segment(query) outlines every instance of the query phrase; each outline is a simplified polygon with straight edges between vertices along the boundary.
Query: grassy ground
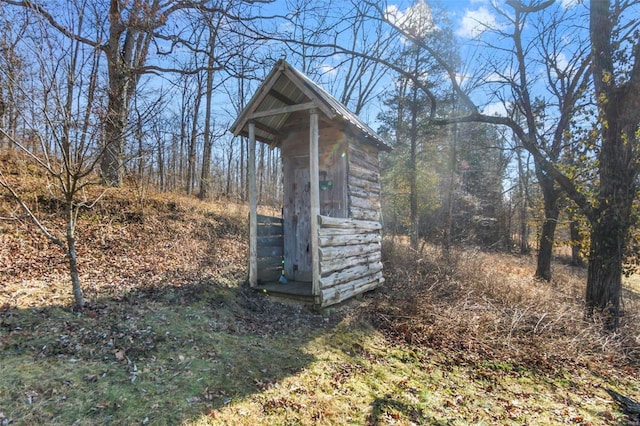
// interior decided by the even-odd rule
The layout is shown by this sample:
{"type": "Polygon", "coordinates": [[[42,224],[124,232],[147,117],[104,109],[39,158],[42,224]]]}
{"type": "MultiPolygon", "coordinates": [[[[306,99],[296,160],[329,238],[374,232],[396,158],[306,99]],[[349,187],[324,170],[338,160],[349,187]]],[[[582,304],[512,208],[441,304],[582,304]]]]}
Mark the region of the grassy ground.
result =
{"type": "MultiPolygon", "coordinates": [[[[635,420],[625,417],[604,390],[609,387],[637,399],[640,395],[637,366],[639,361],[638,286],[627,286],[625,324],[617,334],[603,333],[596,322],[583,319],[580,302],[585,271],[557,265],[553,284],[532,281],[533,265],[529,258],[465,251],[443,260],[437,252],[412,253],[400,242],[385,241],[386,288],[320,313],[253,293],[244,286],[246,246],[246,210],[231,203],[200,203],[186,198],[134,193],[125,189],[109,193],[99,206],[80,215],[79,250],[82,281],[89,303],[85,311],[74,311],[62,253],[37,235],[29,224],[18,221],[0,221],[0,424],[188,424],[193,425],[368,424],[372,425],[457,424],[626,424],[635,420]]],[[[55,208],[41,204],[44,221],[53,227],[58,221],[55,208]]],[[[8,216],[12,207],[5,199],[0,216],[8,216]]]]}

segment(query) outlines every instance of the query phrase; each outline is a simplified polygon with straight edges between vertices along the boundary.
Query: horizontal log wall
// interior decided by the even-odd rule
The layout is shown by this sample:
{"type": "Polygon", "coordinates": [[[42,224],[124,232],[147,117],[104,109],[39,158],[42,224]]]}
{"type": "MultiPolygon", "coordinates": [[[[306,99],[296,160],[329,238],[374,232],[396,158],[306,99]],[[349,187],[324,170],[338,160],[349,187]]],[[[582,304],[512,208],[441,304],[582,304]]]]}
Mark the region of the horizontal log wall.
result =
{"type": "Polygon", "coordinates": [[[376,221],[369,221],[333,218],[319,215],[319,229],[320,278],[319,283],[322,307],[335,304],[377,287],[384,282],[382,271],[380,223],[376,221]]]}
{"type": "Polygon", "coordinates": [[[282,273],[283,263],[283,249],[284,245],[283,226],[282,219],[263,215],[257,215],[257,249],[258,265],[257,276],[259,282],[277,281],[282,273]]]}
{"type": "Polygon", "coordinates": [[[361,143],[356,139],[350,139],[349,144],[348,169],[348,187],[349,209],[349,217],[360,220],[376,221],[380,221],[380,185],[379,172],[378,151],[374,147],[361,143]]]}

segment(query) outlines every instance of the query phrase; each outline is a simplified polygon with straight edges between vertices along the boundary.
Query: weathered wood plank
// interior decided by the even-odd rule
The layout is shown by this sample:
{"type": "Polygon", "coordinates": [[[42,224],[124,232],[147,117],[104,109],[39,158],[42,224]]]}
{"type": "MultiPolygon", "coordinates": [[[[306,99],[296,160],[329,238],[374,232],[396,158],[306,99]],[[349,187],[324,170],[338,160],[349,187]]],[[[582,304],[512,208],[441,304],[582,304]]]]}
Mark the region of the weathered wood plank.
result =
{"type": "Polygon", "coordinates": [[[320,211],[319,178],[319,138],[318,111],[313,108],[310,112],[310,143],[309,147],[310,163],[310,202],[311,234],[311,249],[312,295],[319,296],[319,263],[318,218],[320,211]]]}
{"type": "Polygon", "coordinates": [[[350,212],[351,216],[355,219],[362,220],[367,220],[371,221],[379,219],[380,215],[379,211],[363,209],[356,207],[351,207],[350,212]]]}
{"type": "Polygon", "coordinates": [[[358,165],[354,164],[349,164],[349,175],[355,177],[371,182],[375,183],[379,183],[379,174],[377,169],[371,170],[373,169],[367,169],[358,165]]]}
{"type": "Polygon", "coordinates": [[[276,257],[282,257],[284,253],[283,247],[281,246],[266,247],[262,246],[264,247],[258,247],[257,250],[257,258],[276,257]]]}
{"type": "Polygon", "coordinates": [[[356,196],[351,195],[350,198],[350,203],[352,207],[360,208],[363,209],[378,210],[380,206],[379,199],[374,197],[363,198],[356,196]]]}
{"type": "Polygon", "coordinates": [[[354,265],[360,265],[381,262],[381,253],[379,252],[369,253],[369,254],[346,257],[337,257],[327,260],[321,260],[320,269],[321,276],[325,276],[331,273],[340,271],[354,265]]]}
{"type": "Polygon", "coordinates": [[[348,192],[349,196],[354,196],[364,198],[375,198],[379,199],[380,193],[373,190],[367,191],[359,187],[353,186],[353,185],[349,187],[349,191],[348,192]]]}
{"type": "Polygon", "coordinates": [[[377,233],[370,233],[366,234],[344,235],[335,235],[325,236],[319,237],[320,246],[324,247],[329,246],[339,246],[354,245],[367,244],[381,241],[381,236],[377,233]]]}
{"type": "Polygon", "coordinates": [[[259,269],[276,269],[281,270],[283,266],[282,261],[282,257],[276,256],[271,257],[265,257],[257,259],[259,269]]]}
{"type": "Polygon", "coordinates": [[[326,295],[323,293],[322,303],[321,307],[331,306],[349,299],[353,298],[358,295],[374,289],[380,286],[376,281],[364,285],[364,288],[358,289],[345,289],[338,291],[330,293],[326,295]]]}
{"type": "Polygon", "coordinates": [[[256,175],[255,159],[256,151],[255,123],[250,120],[248,124],[249,144],[249,164],[248,169],[249,191],[249,241],[248,274],[250,288],[257,285],[257,202],[256,175]]]}
{"type": "Polygon", "coordinates": [[[359,157],[358,155],[351,155],[349,158],[349,164],[353,167],[361,167],[361,168],[375,171],[378,176],[377,179],[378,181],[380,178],[379,170],[380,170],[377,162],[369,161],[373,159],[359,157]]]}
{"type": "Polygon", "coordinates": [[[338,228],[322,228],[318,231],[320,236],[343,235],[368,234],[366,233],[378,232],[367,229],[357,228],[352,229],[338,228]]]}
{"type": "Polygon", "coordinates": [[[333,305],[354,297],[358,295],[375,289],[379,287],[383,284],[377,281],[373,281],[363,285],[350,291],[342,291],[334,292],[325,296],[323,293],[322,307],[333,305]]]}
{"type": "Polygon", "coordinates": [[[348,179],[348,183],[350,187],[353,186],[360,188],[368,192],[374,191],[379,192],[380,190],[380,182],[374,182],[359,178],[359,177],[349,174],[348,179]]]}
{"type": "Polygon", "coordinates": [[[282,235],[278,236],[258,236],[257,240],[258,248],[263,247],[283,247],[284,243],[284,239],[282,235]]]}
{"type": "Polygon", "coordinates": [[[336,246],[320,247],[320,255],[321,261],[329,261],[336,258],[355,257],[353,256],[365,255],[378,252],[381,252],[381,244],[377,241],[376,243],[346,246],[336,246]]]}
{"type": "Polygon", "coordinates": [[[280,277],[281,273],[281,270],[277,269],[260,269],[259,267],[258,272],[258,278],[260,282],[278,281],[280,277]]]}
{"type": "Polygon", "coordinates": [[[382,263],[379,261],[374,263],[359,265],[355,265],[320,278],[320,286],[323,288],[329,288],[341,284],[349,282],[354,282],[363,277],[371,276],[381,272],[383,267],[382,263]]]}
{"type": "MultiPolygon", "coordinates": [[[[283,159],[287,158],[289,159],[300,156],[307,156],[309,152],[309,147],[307,133],[308,129],[307,118],[301,120],[303,124],[299,129],[290,129],[287,133],[281,145],[281,151],[283,159]]],[[[288,121],[292,123],[293,114],[288,121]]],[[[307,112],[302,115],[307,116],[307,112]]],[[[284,132],[284,129],[280,130],[284,132]]]]}
{"type": "Polygon", "coordinates": [[[325,288],[321,289],[322,295],[322,306],[327,306],[338,303],[363,293],[374,289],[380,286],[384,282],[384,278],[382,276],[382,271],[373,276],[363,277],[362,279],[329,288],[325,288]]]}
{"type": "Polygon", "coordinates": [[[289,105],[282,107],[264,111],[255,111],[248,117],[250,120],[260,118],[267,117],[275,115],[286,114],[298,111],[307,110],[317,107],[312,101],[307,103],[300,104],[294,105],[289,105]]]}
{"type": "Polygon", "coordinates": [[[350,164],[367,169],[379,171],[379,164],[376,158],[365,157],[364,154],[351,152],[349,156],[349,160],[350,164]]]}
{"type": "Polygon", "coordinates": [[[323,286],[322,290],[325,295],[337,291],[342,291],[349,288],[356,289],[361,286],[367,285],[368,283],[375,282],[379,283],[384,281],[383,274],[382,270],[370,275],[365,275],[359,278],[349,281],[342,282],[327,286],[323,286]]]}
{"type": "Polygon", "coordinates": [[[350,139],[349,148],[349,154],[358,154],[365,157],[372,158],[378,158],[378,150],[374,147],[368,144],[364,144],[359,141],[357,137],[350,139]]]}
{"type": "Polygon", "coordinates": [[[257,233],[258,231],[258,237],[263,236],[283,236],[284,232],[283,231],[284,227],[280,224],[258,224],[257,233]]]}
{"type": "Polygon", "coordinates": [[[324,216],[319,216],[318,223],[324,228],[334,228],[355,229],[359,229],[378,230],[382,229],[382,224],[378,221],[363,221],[351,219],[340,218],[336,218],[324,216]]]}
{"type": "Polygon", "coordinates": [[[257,223],[260,224],[281,224],[282,222],[282,218],[257,214],[257,223]]]}

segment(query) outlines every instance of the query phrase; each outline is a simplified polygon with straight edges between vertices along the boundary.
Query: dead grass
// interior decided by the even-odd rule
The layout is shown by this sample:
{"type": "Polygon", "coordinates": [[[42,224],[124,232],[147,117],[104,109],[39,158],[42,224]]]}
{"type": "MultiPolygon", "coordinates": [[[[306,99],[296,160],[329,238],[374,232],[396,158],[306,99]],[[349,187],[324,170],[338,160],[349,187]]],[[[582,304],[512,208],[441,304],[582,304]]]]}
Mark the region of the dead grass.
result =
{"type": "MultiPolygon", "coordinates": [[[[623,424],[626,420],[603,390],[608,386],[634,398],[640,396],[638,381],[638,287],[632,281],[625,291],[626,324],[617,334],[603,333],[596,321],[586,321],[582,314],[583,270],[557,265],[553,284],[534,282],[532,258],[460,250],[447,262],[431,247],[419,256],[400,244],[384,243],[386,286],[377,292],[321,313],[274,302],[243,287],[246,271],[246,206],[229,203],[203,203],[192,198],[124,188],[109,191],[95,209],[81,212],[79,228],[79,250],[82,281],[90,303],[83,312],[74,312],[64,256],[23,221],[0,221],[0,424],[105,424],[280,425],[543,424],[623,424]]],[[[59,225],[59,213],[46,194],[40,193],[40,213],[49,226],[59,225]]],[[[6,199],[0,206],[5,217],[13,209],[6,199]]]]}
{"type": "Polygon", "coordinates": [[[584,366],[604,361],[637,367],[640,360],[640,305],[630,289],[626,292],[624,325],[616,334],[603,331],[599,318],[586,318],[584,314],[583,293],[587,273],[584,269],[556,264],[554,268],[554,278],[551,283],[535,280],[533,276],[535,266],[532,258],[477,251],[460,251],[452,254],[449,260],[443,259],[435,247],[420,255],[411,252],[405,245],[387,242],[385,246],[387,286],[371,306],[369,312],[374,322],[393,337],[409,344],[462,351],[471,359],[496,359],[549,369],[567,365],[584,366]]]}
{"type": "MultiPolygon", "coordinates": [[[[170,284],[176,286],[213,278],[223,279],[235,283],[243,277],[246,248],[246,225],[242,218],[243,207],[232,203],[219,204],[205,203],[185,197],[150,194],[142,206],[133,200],[128,189],[109,191],[94,209],[83,211],[78,218],[78,252],[81,281],[88,300],[108,296],[116,296],[141,287],[150,287],[170,284]]],[[[68,281],[66,260],[62,251],[39,234],[28,220],[0,222],[0,258],[4,260],[0,265],[0,273],[7,285],[0,289],[0,297],[11,306],[22,307],[42,306],[52,303],[69,304],[72,296],[66,282],[68,281]]],[[[40,214],[44,222],[53,231],[64,232],[64,224],[59,217],[58,211],[40,214]]]]}

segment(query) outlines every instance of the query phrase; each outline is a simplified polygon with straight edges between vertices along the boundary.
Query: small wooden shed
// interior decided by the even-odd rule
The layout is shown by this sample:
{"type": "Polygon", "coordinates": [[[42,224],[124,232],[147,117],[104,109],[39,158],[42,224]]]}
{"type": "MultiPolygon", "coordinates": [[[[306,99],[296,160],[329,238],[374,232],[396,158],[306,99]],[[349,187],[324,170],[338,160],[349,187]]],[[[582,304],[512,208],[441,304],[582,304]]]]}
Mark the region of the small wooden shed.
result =
{"type": "Polygon", "coordinates": [[[250,204],[249,249],[249,285],[254,288],[311,302],[318,307],[329,306],[379,286],[384,282],[381,258],[381,232],[379,151],[389,151],[390,147],[367,125],[313,81],[284,61],[279,60],[230,129],[233,134],[249,137],[249,200],[250,204]],[[256,193],[255,149],[256,141],[280,148],[283,168],[283,190],[282,217],[270,217],[257,214],[256,193]]]}

